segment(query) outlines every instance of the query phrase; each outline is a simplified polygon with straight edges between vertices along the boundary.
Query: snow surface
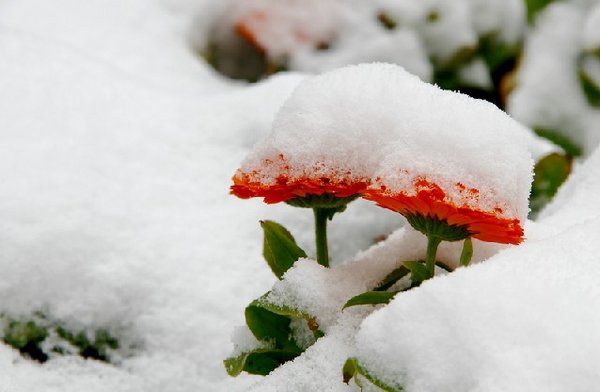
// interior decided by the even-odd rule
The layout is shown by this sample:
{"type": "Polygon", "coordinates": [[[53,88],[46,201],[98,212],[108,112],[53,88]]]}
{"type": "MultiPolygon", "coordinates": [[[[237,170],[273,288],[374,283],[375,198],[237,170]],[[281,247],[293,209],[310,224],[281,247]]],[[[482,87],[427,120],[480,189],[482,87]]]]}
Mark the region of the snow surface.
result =
{"type": "MultiPolygon", "coordinates": [[[[308,259],[301,261],[278,283],[262,259],[259,219],[274,219],[289,228],[309,256],[314,255],[311,213],[284,205],[266,206],[258,200],[242,201],[228,195],[231,175],[255,143],[267,137],[276,112],[305,76],[286,73],[252,86],[224,80],[194,54],[193,40],[226,3],[203,0],[54,0],[6,0],[0,3],[0,252],[0,314],[25,318],[40,310],[75,330],[107,329],[121,341],[117,363],[110,364],[61,355],[41,365],[23,358],[10,347],[0,343],[0,391],[88,392],[295,391],[358,391],[341,382],[341,366],[347,357],[356,355],[379,370],[376,342],[405,346],[416,355],[381,374],[388,377],[399,372],[415,386],[429,379],[455,390],[465,384],[453,377],[463,374],[467,383],[479,383],[505,389],[592,390],[597,386],[590,367],[599,361],[596,273],[598,225],[595,196],[600,189],[598,173],[599,152],[594,154],[576,172],[538,222],[527,222],[525,245],[510,247],[474,241],[474,260],[481,263],[427,283],[364,320],[374,309],[368,306],[340,310],[347,297],[372,286],[404,258],[423,257],[424,237],[410,228],[401,228],[400,216],[358,199],[331,222],[329,236],[334,268],[325,269],[308,259]],[[314,313],[328,333],[301,356],[265,377],[248,376],[228,377],[221,362],[234,350],[242,351],[256,343],[243,327],[243,308],[274,286],[272,298],[314,313]],[[416,361],[434,363],[443,359],[457,372],[416,367],[416,361]],[[399,308],[406,323],[385,324],[386,334],[376,332],[399,308]],[[475,356],[468,348],[487,347],[489,355],[475,356]],[[413,328],[435,340],[430,344],[415,337],[413,328]],[[462,345],[444,338],[449,326],[462,345]],[[311,291],[303,290],[308,274],[314,281],[311,291]],[[230,335],[247,345],[233,346],[230,335]],[[412,332],[398,337],[397,330],[412,332]]],[[[432,70],[420,34],[411,28],[399,28],[379,44],[383,52],[396,42],[406,43],[397,53],[422,53],[411,60],[424,79],[432,70]]],[[[483,20],[477,34],[497,24],[509,35],[516,32],[517,2],[496,1],[492,15],[511,15],[483,20]]],[[[381,54],[349,46],[327,64],[335,66],[381,54]]],[[[439,260],[456,263],[461,244],[441,244],[439,260]]],[[[529,149],[541,153],[550,147],[529,134],[529,149]]],[[[411,1],[395,3],[411,11],[411,1]]]]}

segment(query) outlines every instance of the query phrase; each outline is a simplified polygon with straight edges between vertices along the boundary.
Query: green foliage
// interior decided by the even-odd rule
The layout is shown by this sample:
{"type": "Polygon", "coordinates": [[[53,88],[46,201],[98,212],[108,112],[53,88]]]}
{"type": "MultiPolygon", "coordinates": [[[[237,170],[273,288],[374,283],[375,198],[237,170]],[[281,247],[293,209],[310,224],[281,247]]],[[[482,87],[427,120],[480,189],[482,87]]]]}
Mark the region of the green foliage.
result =
{"type": "Polygon", "coordinates": [[[372,305],[381,304],[388,304],[399,291],[390,292],[386,291],[368,291],[353,297],[347,301],[343,308],[344,309],[351,306],[360,305],[364,305],[368,304],[372,305]]]}
{"type": "Polygon", "coordinates": [[[117,339],[112,336],[105,330],[99,330],[95,332],[93,339],[90,339],[86,333],[82,331],[76,333],[68,330],[58,325],[56,332],[58,336],[68,342],[73,346],[77,348],[79,355],[84,358],[90,358],[107,362],[109,361],[109,350],[115,350],[119,348],[119,343],[117,339]]]}
{"type": "Polygon", "coordinates": [[[404,389],[400,386],[391,386],[381,381],[359,363],[357,359],[352,357],[353,358],[348,358],[343,367],[343,381],[347,384],[354,378],[355,382],[361,389],[367,386],[376,387],[381,390],[387,392],[402,392],[404,389]]]}
{"type": "Polygon", "coordinates": [[[560,187],[568,177],[571,171],[572,163],[572,157],[554,153],[541,159],[536,165],[534,169],[534,178],[530,198],[530,207],[533,214],[539,212],[554,196],[560,187]]]}
{"type": "Polygon", "coordinates": [[[39,325],[34,321],[27,321],[9,320],[3,332],[3,342],[15,348],[23,355],[29,358],[42,362],[46,361],[48,359],[48,355],[42,350],[41,345],[48,336],[48,329],[39,325]]]}
{"type": "Polygon", "coordinates": [[[250,374],[265,375],[284,363],[295,358],[304,351],[294,340],[291,325],[292,319],[305,319],[308,326],[313,332],[315,339],[324,335],[318,330],[318,326],[314,318],[289,307],[275,305],[267,301],[268,293],[249,304],[245,311],[246,324],[254,336],[263,343],[261,347],[224,360],[226,370],[230,376],[237,376],[243,371],[250,374]]]}
{"type": "Polygon", "coordinates": [[[411,271],[403,265],[400,266],[388,274],[374,289],[376,291],[384,291],[388,289],[401,279],[407,275],[411,271]]]}
{"type": "Polygon", "coordinates": [[[525,0],[527,11],[527,18],[529,23],[532,24],[535,20],[537,14],[541,11],[548,5],[555,0],[525,0]]]}
{"type": "Polygon", "coordinates": [[[343,212],[346,208],[347,204],[357,199],[360,196],[357,194],[346,197],[337,197],[336,195],[328,193],[324,193],[320,195],[314,195],[310,194],[303,197],[294,198],[286,201],[287,204],[297,207],[308,208],[319,208],[333,210],[330,219],[331,220],[334,213],[343,212]]]}
{"type": "Polygon", "coordinates": [[[410,270],[411,275],[412,287],[415,287],[419,285],[424,281],[432,277],[427,267],[423,263],[419,261],[414,261],[412,260],[404,262],[405,267],[410,270]]]}
{"type": "Polygon", "coordinates": [[[272,349],[257,349],[253,351],[244,353],[236,357],[224,360],[224,363],[227,373],[231,376],[235,377],[244,371],[250,374],[261,375],[266,375],[279,366],[284,363],[295,358],[298,354],[284,350],[272,349]]]}
{"type": "Polygon", "coordinates": [[[289,231],[281,225],[275,222],[266,220],[259,222],[264,232],[263,255],[269,266],[275,275],[280,279],[288,269],[292,267],[295,262],[300,258],[307,256],[305,252],[296,244],[295,240],[289,231]]]}
{"type": "Polygon", "coordinates": [[[504,105],[506,91],[502,91],[501,85],[505,76],[514,70],[521,47],[521,43],[507,44],[498,39],[496,34],[492,33],[481,37],[476,47],[467,47],[460,50],[449,60],[443,63],[434,61],[434,74],[433,81],[442,88],[448,90],[459,91],[473,97],[490,101],[500,108],[504,105]],[[480,86],[474,86],[463,80],[460,73],[461,68],[478,58],[484,61],[489,71],[492,84],[488,87],[480,86]]]}
{"type": "Polygon", "coordinates": [[[580,69],[578,74],[581,87],[588,102],[591,106],[596,107],[600,107],[600,85],[593,79],[582,69],[580,69]]]}
{"type": "Polygon", "coordinates": [[[561,132],[556,130],[544,128],[535,128],[534,130],[537,135],[550,141],[563,149],[566,154],[573,157],[577,157],[582,155],[582,148],[576,143],[569,138],[565,132],[561,132]]]}
{"type": "Polygon", "coordinates": [[[275,348],[299,353],[301,350],[293,340],[290,325],[291,320],[288,316],[275,313],[265,300],[261,298],[252,302],[245,310],[245,317],[247,325],[255,337],[260,340],[274,343],[275,348]]]}
{"type": "MultiPolygon", "coordinates": [[[[243,371],[251,374],[266,375],[282,364],[294,358],[303,352],[293,338],[292,330],[290,325],[293,319],[305,319],[316,340],[323,335],[314,319],[310,316],[288,307],[276,305],[268,302],[266,294],[249,304],[245,310],[245,318],[247,326],[255,337],[264,344],[261,347],[224,360],[226,370],[230,376],[237,376],[243,371]]],[[[272,221],[260,221],[264,234],[263,255],[267,263],[276,276],[281,279],[287,270],[293,266],[297,259],[308,256],[297,244],[290,232],[284,226],[272,221]]]]}
{"type": "Polygon", "coordinates": [[[59,322],[48,318],[42,314],[36,314],[32,319],[23,321],[9,318],[5,316],[1,317],[4,324],[2,332],[2,341],[18,350],[24,356],[40,362],[44,362],[54,355],[76,354],[84,358],[94,359],[106,362],[110,360],[110,350],[115,350],[119,348],[119,341],[106,330],[98,330],[93,333],[93,338],[88,337],[85,331],[72,331],[59,322]],[[73,348],[74,350],[66,350],[65,347],[73,348]]]}
{"type": "Polygon", "coordinates": [[[417,230],[429,237],[433,237],[438,238],[443,241],[458,241],[463,240],[471,235],[468,229],[468,225],[452,225],[448,224],[447,220],[434,218],[416,213],[414,214],[406,214],[405,217],[410,225],[416,230],[417,230]]]}
{"type": "Polygon", "coordinates": [[[463,247],[460,258],[460,265],[463,266],[468,266],[471,260],[473,254],[473,250],[472,241],[470,237],[466,239],[465,239],[463,247]]]}

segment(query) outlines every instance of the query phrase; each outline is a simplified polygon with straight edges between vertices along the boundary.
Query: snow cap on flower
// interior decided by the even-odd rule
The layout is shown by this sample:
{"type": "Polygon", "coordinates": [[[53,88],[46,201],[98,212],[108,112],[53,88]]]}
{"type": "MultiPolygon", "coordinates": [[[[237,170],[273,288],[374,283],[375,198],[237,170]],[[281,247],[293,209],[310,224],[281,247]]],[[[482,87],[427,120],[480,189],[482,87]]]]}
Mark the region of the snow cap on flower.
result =
{"type": "Polygon", "coordinates": [[[527,148],[527,130],[492,104],[425,83],[396,65],[375,63],[349,66],[307,79],[299,85],[277,114],[270,136],[252,152],[235,175],[232,193],[242,197],[262,196],[268,202],[282,201],[296,194],[351,192],[360,193],[383,206],[402,213],[409,212],[435,215],[451,224],[470,225],[475,238],[497,242],[518,243],[523,234],[521,224],[526,219],[533,163],[527,148]]]}

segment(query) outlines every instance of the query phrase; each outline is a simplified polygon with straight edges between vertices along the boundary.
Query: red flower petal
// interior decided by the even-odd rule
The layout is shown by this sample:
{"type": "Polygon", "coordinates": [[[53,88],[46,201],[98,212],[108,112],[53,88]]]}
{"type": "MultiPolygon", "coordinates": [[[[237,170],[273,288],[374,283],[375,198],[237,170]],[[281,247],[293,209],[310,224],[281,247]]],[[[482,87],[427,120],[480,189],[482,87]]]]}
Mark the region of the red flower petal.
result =
{"type": "MultiPolygon", "coordinates": [[[[444,192],[439,186],[424,179],[419,179],[414,182],[416,194],[411,196],[401,192],[395,194],[384,190],[388,187],[382,186],[369,188],[363,195],[364,198],[375,202],[380,206],[404,214],[420,214],[424,216],[436,217],[441,220],[446,220],[449,225],[467,225],[474,238],[484,241],[511,244],[517,244],[522,243],[524,232],[518,219],[508,219],[500,216],[502,209],[497,207],[492,211],[484,211],[462,206],[457,206],[448,201],[444,192]]],[[[479,192],[475,189],[470,189],[468,194],[475,198],[479,192]]]]}

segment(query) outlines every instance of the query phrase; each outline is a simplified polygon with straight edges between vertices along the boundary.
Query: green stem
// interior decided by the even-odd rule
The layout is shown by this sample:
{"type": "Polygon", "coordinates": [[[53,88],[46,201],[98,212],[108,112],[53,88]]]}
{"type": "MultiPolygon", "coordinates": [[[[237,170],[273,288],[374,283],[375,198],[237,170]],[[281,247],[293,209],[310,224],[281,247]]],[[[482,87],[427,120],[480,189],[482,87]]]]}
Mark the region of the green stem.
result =
{"type": "Polygon", "coordinates": [[[435,275],[435,262],[437,249],[442,240],[439,237],[430,235],[428,237],[428,241],[426,259],[426,267],[429,273],[429,276],[432,277],[435,275]]]}
{"type": "Polygon", "coordinates": [[[329,261],[327,239],[327,221],[329,214],[328,209],[315,207],[313,208],[315,219],[316,253],[317,251],[317,262],[325,267],[329,267],[329,261]]]}

